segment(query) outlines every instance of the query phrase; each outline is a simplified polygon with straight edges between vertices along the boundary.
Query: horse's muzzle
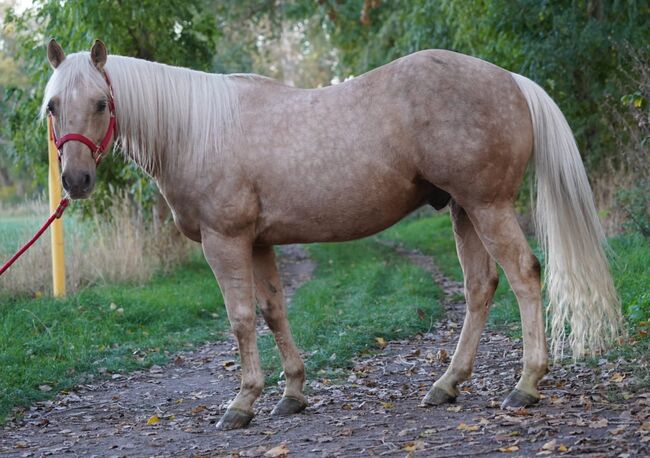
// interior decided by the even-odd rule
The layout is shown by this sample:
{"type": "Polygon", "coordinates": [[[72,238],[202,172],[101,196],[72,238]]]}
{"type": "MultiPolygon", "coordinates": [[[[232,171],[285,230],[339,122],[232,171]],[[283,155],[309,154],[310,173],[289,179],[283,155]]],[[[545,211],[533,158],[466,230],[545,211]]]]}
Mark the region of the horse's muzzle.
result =
{"type": "Polygon", "coordinates": [[[72,199],[80,199],[87,198],[93,190],[95,182],[95,173],[92,174],[85,171],[65,171],[62,175],[62,183],[65,190],[72,199]]]}

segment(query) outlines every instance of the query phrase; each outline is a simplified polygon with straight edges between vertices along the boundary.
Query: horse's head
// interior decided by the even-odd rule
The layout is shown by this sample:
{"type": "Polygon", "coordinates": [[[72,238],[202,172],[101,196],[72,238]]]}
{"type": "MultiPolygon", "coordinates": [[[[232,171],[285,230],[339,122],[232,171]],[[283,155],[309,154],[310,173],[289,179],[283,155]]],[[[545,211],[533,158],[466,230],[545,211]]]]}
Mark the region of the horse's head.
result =
{"type": "Polygon", "coordinates": [[[110,149],[115,131],[115,114],[111,87],[104,69],[107,59],[107,51],[105,45],[99,40],[95,42],[90,53],[76,53],[66,57],[62,48],[55,40],[50,40],[47,51],[48,59],[54,71],[46,87],[42,110],[43,115],[47,114],[58,150],[62,169],[62,182],[64,188],[72,199],[88,197],[94,188],[96,176],[96,168],[104,152],[110,149]]]}

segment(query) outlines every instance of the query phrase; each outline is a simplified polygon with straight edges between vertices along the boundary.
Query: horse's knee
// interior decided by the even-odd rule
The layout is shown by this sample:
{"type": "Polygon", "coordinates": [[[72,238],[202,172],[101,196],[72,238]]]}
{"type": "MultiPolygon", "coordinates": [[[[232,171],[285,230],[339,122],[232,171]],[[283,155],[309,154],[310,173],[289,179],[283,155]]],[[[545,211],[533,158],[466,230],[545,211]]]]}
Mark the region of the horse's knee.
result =
{"type": "Polygon", "coordinates": [[[246,311],[237,311],[229,314],[229,319],[233,332],[238,339],[246,336],[251,334],[255,332],[255,314],[248,310],[246,311]]]}
{"type": "Polygon", "coordinates": [[[468,279],[465,283],[465,293],[468,306],[472,312],[479,312],[484,311],[486,313],[498,285],[499,278],[495,268],[494,271],[489,273],[489,275],[483,278],[476,278],[468,279]]]}

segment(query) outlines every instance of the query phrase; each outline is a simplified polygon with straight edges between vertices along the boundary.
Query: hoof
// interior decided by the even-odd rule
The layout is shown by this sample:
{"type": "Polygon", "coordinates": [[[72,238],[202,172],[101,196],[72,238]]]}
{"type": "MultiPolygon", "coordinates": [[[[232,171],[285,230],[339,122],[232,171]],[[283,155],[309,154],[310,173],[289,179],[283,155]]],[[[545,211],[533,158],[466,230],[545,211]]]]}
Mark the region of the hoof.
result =
{"type": "Polygon", "coordinates": [[[247,426],[255,415],[251,412],[248,412],[240,409],[234,408],[229,408],[219,421],[217,424],[217,429],[222,430],[226,430],[239,429],[247,426]]]}
{"type": "Polygon", "coordinates": [[[452,396],[444,390],[440,388],[433,386],[422,401],[421,405],[431,406],[435,406],[450,403],[454,403],[456,399],[456,396],[452,396]]]}
{"type": "Polygon", "coordinates": [[[524,392],[518,389],[514,389],[501,404],[501,409],[514,408],[528,407],[537,404],[540,399],[532,395],[524,392]]]}
{"type": "Polygon", "coordinates": [[[275,407],[271,413],[272,416],[285,416],[295,414],[303,411],[307,407],[307,403],[303,400],[298,399],[293,397],[283,397],[280,401],[275,407]]]}

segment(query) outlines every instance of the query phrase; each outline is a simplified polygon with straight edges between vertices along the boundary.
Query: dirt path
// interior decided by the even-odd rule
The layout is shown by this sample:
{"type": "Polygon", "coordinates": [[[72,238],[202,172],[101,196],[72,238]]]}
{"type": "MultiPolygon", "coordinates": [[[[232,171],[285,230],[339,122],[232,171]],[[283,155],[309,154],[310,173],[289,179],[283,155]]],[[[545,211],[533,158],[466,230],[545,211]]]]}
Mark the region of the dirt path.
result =
{"type": "MultiPolygon", "coordinates": [[[[285,456],[421,456],[530,456],[535,455],[650,456],[650,393],[633,393],[629,362],[603,363],[595,370],[580,364],[554,367],[540,387],[544,397],[538,408],[508,412],[498,409],[499,402],[515,384],[520,367],[521,343],[496,332],[484,333],[473,379],[462,386],[458,404],[437,408],[422,408],[417,406],[435,378],[443,373],[461,328],[464,304],[452,301],[461,286],[441,276],[429,257],[396,248],[398,252],[427,270],[445,288],[447,315],[427,333],[404,341],[391,342],[377,355],[356,360],[347,380],[337,384],[310,374],[307,389],[310,406],[303,414],[283,419],[270,418],[270,411],[281,395],[281,386],[267,388],[257,405],[257,416],[246,430],[221,432],[214,426],[238,387],[239,372],[232,339],[179,355],[171,364],[96,384],[79,386],[74,391],[34,406],[19,424],[10,424],[0,432],[0,456],[285,456]]],[[[284,250],[281,260],[288,296],[311,275],[313,266],[303,250],[293,247],[284,250]]]]}

